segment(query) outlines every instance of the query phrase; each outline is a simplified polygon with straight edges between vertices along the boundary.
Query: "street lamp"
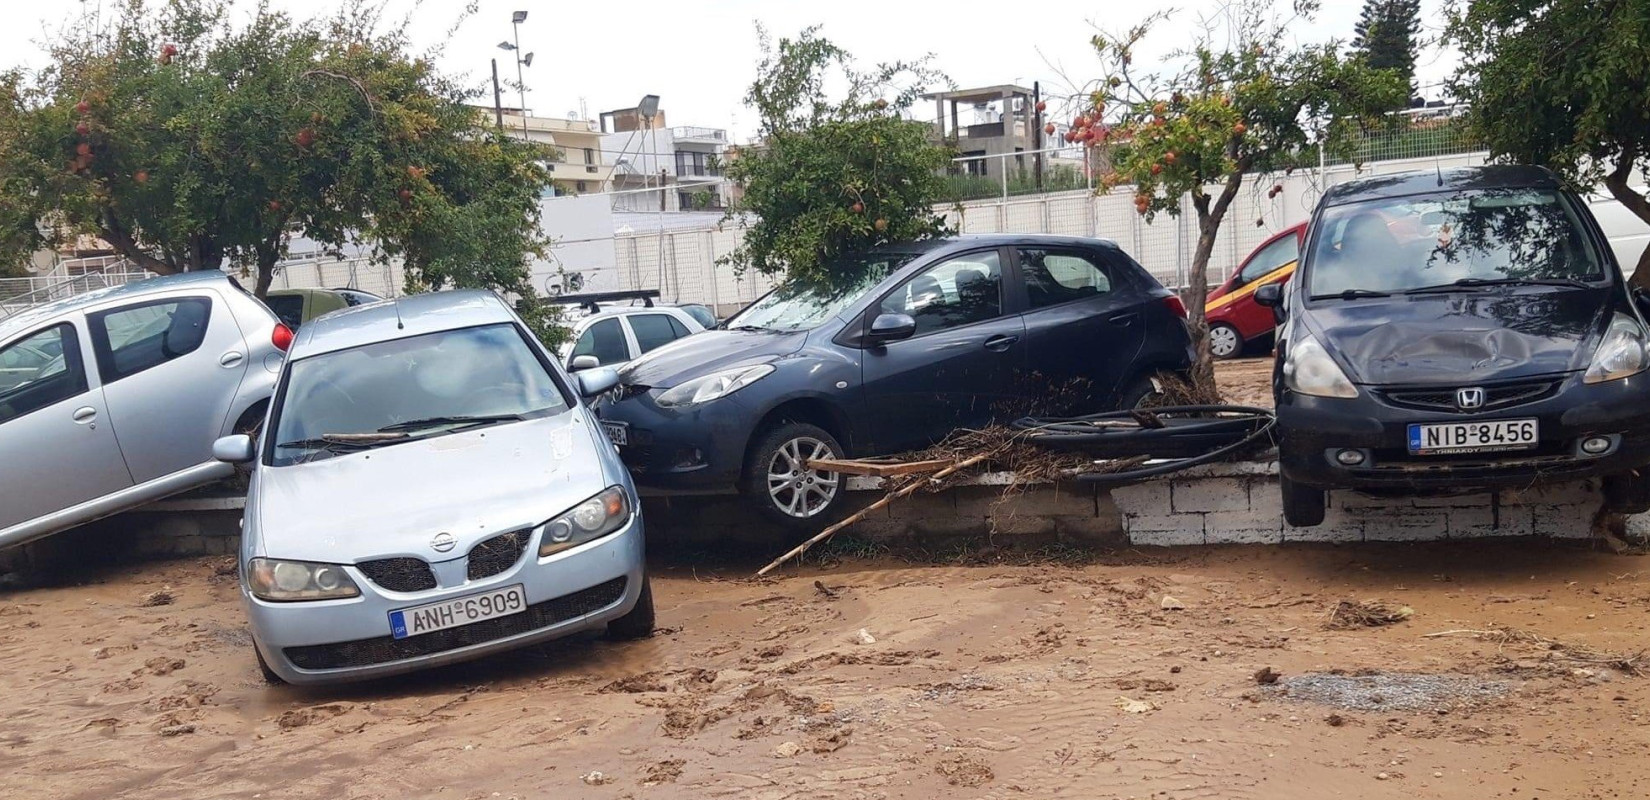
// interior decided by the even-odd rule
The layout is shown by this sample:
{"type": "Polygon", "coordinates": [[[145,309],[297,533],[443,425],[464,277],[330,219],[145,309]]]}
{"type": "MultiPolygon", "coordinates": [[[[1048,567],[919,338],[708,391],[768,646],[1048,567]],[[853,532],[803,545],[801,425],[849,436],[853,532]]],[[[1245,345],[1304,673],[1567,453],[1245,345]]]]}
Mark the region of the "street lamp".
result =
{"type": "MultiPolygon", "coordinates": [[[[524,139],[528,138],[528,132],[527,111],[525,103],[525,86],[523,68],[530,65],[532,60],[532,53],[527,53],[524,57],[517,55],[516,60],[518,71],[518,94],[522,117],[524,139]]],[[[506,41],[500,42],[499,48],[508,51],[519,53],[519,26],[527,20],[528,11],[514,11],[512,15],[514,42],[506,41]]]]}

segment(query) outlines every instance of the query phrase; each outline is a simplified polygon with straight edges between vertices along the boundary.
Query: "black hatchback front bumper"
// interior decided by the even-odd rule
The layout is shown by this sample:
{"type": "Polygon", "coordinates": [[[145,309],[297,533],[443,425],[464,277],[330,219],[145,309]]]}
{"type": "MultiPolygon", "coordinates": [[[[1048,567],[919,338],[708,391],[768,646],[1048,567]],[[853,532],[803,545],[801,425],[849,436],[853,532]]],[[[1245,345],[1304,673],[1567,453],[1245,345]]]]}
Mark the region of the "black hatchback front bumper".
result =
{"type": "Polygon", "coordinates": [[[1314,488],[1377,491],[1447,492],[1527,487],[1538,483],[1620,474],[1650,464],[1650,373],[1598,384],[1585,384],[1579,372],[1485,385],[1487,396],[1502,401],[1485,410],[1466,412],[1444,407],[1443,398],[1452,397],[1455,387],[1360,387],[1357,398],[1319,398],[1285,391],[1277,404],[1280,470],[1291,481],[1314,488]],[[1411,454],[1409,447],[1409,425],[1419,423],[1469,423],[1534,418],[1539,426],[1537,445],[1519,450],[1431,455],[1411,454]],[[1581,442],[1592,437],[1605,437],[1611,445],[1600,453],[1584,452],[1581,442]],[[1361,453],[1362,463],[1347,465],[1337,458],[1344,449],[1361,453]]]}

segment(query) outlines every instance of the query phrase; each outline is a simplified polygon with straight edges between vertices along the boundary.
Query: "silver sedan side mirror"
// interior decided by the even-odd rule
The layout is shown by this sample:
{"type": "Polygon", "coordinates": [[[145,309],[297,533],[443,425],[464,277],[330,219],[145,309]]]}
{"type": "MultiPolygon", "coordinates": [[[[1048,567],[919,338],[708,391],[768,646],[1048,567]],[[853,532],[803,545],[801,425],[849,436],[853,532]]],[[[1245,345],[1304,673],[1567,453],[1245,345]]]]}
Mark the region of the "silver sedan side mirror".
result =
{"type": "Polygon", "coordinates": [[[619,385],[620,379],[617,371],[612,368],[604,367],[597,367],[578,372],[573,376],[578,386],[579,393],[586,398],[597,396],[619,385]]]}
{"type": "Polygon", "coordinates": [[[220,438],[215,441],[212,448],[212,454],[215,459],[222,462],[233,464],[244,464],[253,461],[256,457],[256,445],[252,437],[242,434],[238,434],[220,438]]]}

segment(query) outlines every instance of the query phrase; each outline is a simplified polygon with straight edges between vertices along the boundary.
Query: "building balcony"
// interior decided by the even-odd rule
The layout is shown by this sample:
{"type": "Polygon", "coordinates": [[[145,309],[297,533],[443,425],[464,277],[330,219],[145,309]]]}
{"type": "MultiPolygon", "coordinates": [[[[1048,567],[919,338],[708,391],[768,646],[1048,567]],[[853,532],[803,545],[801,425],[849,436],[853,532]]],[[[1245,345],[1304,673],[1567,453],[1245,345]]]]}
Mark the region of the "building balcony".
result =
{"type": "Polygon", "coordinates": [[[679,142],[715,144],[727,144],[727,132],[723,129],[694,126],[679,126],[670,129],[673,138],[679,142]]]}

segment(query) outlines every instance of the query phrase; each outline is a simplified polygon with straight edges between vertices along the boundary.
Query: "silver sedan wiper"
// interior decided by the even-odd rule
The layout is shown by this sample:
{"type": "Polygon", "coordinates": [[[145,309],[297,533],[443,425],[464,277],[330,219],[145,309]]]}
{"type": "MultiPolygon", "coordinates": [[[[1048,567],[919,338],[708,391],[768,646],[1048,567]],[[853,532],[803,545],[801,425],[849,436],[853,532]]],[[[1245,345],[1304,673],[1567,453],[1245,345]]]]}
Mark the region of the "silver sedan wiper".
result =
{"type": "Polygon", "coordinates": [[[277,448],[294,449],[326,450],[334,452],[346,452],[370,448],[404,440],[408,438],[405,433],[380,433],[329,433],[316,437],[289,441],[278,444],[277,448]]]}
{"type": "Polygon", "coordinates": [[[526,418],[520,414],[498,414],[496,415],[460,415],[438,416],[412,420],[387,425],[378,429],[378,433],[400,433],[445,425],[454,425],[466,427],[507,422],[521,421],[526,418]]]}

